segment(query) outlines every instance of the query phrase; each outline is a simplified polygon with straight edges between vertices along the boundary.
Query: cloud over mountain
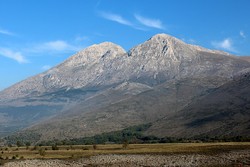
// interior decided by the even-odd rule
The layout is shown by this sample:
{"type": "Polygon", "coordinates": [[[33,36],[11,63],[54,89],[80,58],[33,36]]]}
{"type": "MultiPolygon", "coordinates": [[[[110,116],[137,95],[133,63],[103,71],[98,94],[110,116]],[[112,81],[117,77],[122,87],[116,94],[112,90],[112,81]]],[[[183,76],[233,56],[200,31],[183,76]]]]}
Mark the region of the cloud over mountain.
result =
{"type": "Polygon", "coordinates": [[[215,48],[225,50],[232,52],[237,52],[237,51],[233,45],[233,40],[229,38],[227,38],[221,41],[213,41],[212,44],[215,48]]]}
{"type": "Polygon", "coordinates": [[[162,23],[161,20],[157,19],[155,19],[147,18],[137,14],[133,15],[135,16],[136,20],[140,22],[142,25],[153,28],[161,29],[165,29],[165,28],[162,23]]]}

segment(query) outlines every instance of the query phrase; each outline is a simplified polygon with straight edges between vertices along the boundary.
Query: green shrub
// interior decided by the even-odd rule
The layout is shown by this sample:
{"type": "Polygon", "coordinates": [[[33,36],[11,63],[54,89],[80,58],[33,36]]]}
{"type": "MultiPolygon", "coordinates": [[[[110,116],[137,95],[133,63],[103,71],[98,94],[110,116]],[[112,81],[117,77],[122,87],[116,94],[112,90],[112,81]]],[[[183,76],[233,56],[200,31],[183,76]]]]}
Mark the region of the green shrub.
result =
{"type": "Polygon", "coordinates": [[[52,150],[59,150],[58,146],[57,145],[53,145],[52,148],[52,150]]]}
{"type": "Polygon", "coordinates": [[[39,155],[44,156],[45,156],[46,153],[44,148],[40,148],[39,151],[39,155]]]}

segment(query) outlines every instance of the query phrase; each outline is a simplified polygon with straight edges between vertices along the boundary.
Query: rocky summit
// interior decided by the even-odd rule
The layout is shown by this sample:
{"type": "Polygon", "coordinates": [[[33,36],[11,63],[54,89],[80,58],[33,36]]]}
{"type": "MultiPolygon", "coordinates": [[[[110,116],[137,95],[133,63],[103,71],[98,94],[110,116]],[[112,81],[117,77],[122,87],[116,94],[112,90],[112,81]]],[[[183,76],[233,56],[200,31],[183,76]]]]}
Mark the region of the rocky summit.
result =
{"type": "Polygon", "coordinates": [[[242,58],[220,51],[211,50],[197,46],[187,44],[176,38],[166,34],[157,34],[148,40],[126,52],[123,48],[115,44],[107,42],[91,46],[75,54],[57,66],[47,71],[20,82],[0,92],[0,136],[6,136],[11,134],[15,136],[26,136],[31,133],[36,136],[35,141],[84,137],[123,129],[135,125],[149,123],[153,125],[144,133],[157,136],[187,136],[195,130],[193,125],[201,127],[206,124],[206,128],[200,128],[196,135],[208,134],[221,135],[225,133],[235,135],[249,135],[249,124],[250,110],[247,104],[250,97],[250,89],[237,91],[240,85],[249,86],[249,76],[235,82],[235,78],[241,78],[249,73],[250,63],[247,58],[242,58]],[[220,115],[223,110],[227,115],[238,114],[237,121],[232,120],[227,125],[227,118],[220,115]],[[240,106],[230,108],[230,104],[234,104],[240,99],[232,98],[235,96],[239,97],[243,95],[248,100],[243,100],[240,106]],[[221,119],[223,119],[223,127],[228,127],[223,131],[210,131],[215,120],[217,127],[222,126],[221,119]],[[217,100],[210,100],[216,97],[225,98],[220,108],[215,109],[208,107],[219,105],[217,100]],[[241,131],[241,119],[245,121],[241,131]],[[236,123],[239,128],[231,129],[236,123]]]}

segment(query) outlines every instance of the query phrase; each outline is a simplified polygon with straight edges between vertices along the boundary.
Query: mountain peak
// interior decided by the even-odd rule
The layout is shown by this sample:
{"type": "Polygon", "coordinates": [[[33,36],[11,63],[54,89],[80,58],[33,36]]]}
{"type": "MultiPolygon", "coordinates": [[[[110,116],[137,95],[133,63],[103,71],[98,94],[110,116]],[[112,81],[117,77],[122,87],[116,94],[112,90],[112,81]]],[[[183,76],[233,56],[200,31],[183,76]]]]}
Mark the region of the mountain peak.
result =
{"type": "Polygon", "coordinates": [[[162,34],[157,34],[151,37],[148,41],[153,41],[163,45],[166,44],[171,47],[173,47],[173,45],[179,45],[177,44],[182,45],[188,47],[192,50],[195,51],[199,51],[212,53],[225,55],[229,56],[233,56],[232,55],[226,52],[218,50],[213,50],[205,48],[201,46],[196,45],[188,44],[181,40],[173,36],[167,34],[161,33],[162,34]]]}
{"type": "Polygon", "coordinates": [[[184,44],[184,42],[183,41],[168,34],[160,33],[162,34],[157,34],[151,37],[148,41],[152,41],[150,40],[155,41],[160,41],[164,43],[171,41],[173,42],[174,41],[176,42],[174,43],[179,42],[184,44]]]}
{"type": "Polygon", "coordinates": [[[88,47],[78,53],[79,54],[80,52],[80,54],[84,53],[84,54],[93,52],[96,53],[92,55],[96,55],[97,52],[97,56],[102,56],[102,54],[104,54],[108,51],[112,51],[117,53],[118,54],[123,54],[127,52],[120,46],[111,42],[103,42],[99,44],[95,44],[88,47]]]}
{"type": "MultiPolygon", "coordinates": [[[[111,49],[109,48],[116,49],[117,49],[123,52],[125,52],[125,50],[120,46],[116,44],[111,42],[106,41],[98,44],[96,44],[92,45],[85,49],[91,48],[92,50],[92,48],[97,49],[101,49],[99,48],[104,49],[108,48],[111,49]]],[[[84,48],[83,52],[85,50],[84,48]]]]}
{"type": "Polygon", "coordinates": [[[100,59],[105,57],[106,58],[111,58],[111,59],[119,55],[122,55],[126,53],[126,51],[120,46],[111,42],[103,42],[101,43],[92,45],[75,54],[65,61],[64,65],[69,66],[77,66],[92,63],[99,60],[100,59]]]}
{"type": "Polygon", "coordinates": [[[168,34],[162,33],[158,33],[160,34],[157,34],[151,37],[152,39],[159,38],[157,39],[162,38],[166,38],[164,39],[169,38],[176,38],[168,34]]]}

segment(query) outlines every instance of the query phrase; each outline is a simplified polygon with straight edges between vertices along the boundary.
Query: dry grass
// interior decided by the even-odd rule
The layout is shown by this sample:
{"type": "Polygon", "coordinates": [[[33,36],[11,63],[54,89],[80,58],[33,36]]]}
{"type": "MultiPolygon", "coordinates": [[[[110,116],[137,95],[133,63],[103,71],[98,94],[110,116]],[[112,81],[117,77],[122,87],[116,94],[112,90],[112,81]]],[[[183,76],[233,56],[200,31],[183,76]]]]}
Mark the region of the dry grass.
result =
{"type": "Polygon", "coordinates": [[[1,148],[0,155],[3,159],[13,159],[13,156],[15,156],[15,159],[65,159],[74,158],[87,157],[95,155],[106,154],[181,154],[185,153],[190,154],[194,153],[205,154],[211,154],[230,151],[235,150],[246,150],[246,149],[250,150],[250,142],[246,142],[242,143],[241,142],[235,143],[230,142],[228,143],[179,143],[157,144],[130,144],[126,150],[119,144],[98,145],[95,150],[92,145],[63,146],[59,146],[59,150],[53,150],[48,146],[38,147],[35,151],[33,146],[28,148],[24,147],[12,147],[7,149],[5,148],[1,148]],[[45,149],[45,155],[43,156],[39,154],[40,149],[45,149]]]}

